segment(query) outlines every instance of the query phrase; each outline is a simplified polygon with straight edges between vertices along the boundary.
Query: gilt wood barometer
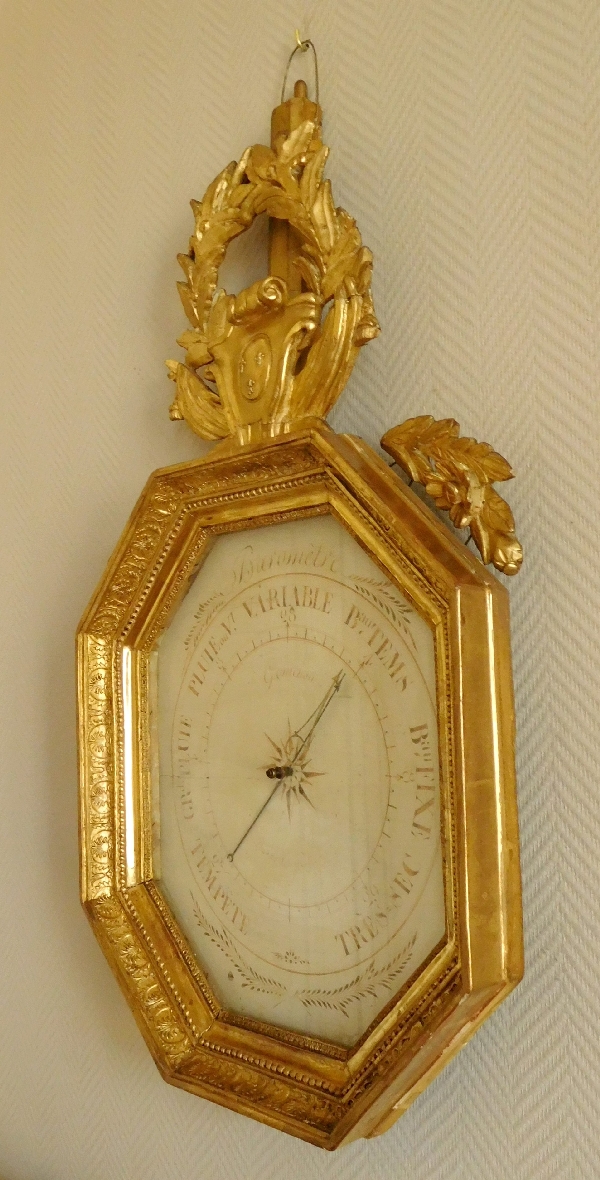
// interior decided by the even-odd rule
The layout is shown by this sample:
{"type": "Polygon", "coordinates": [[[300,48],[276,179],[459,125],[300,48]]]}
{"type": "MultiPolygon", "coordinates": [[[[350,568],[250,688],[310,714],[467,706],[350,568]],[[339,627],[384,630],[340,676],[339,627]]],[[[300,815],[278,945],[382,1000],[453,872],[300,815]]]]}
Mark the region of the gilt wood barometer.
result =
{"type": "Polygon", "coordinates": [[[215,446],[202,458],[152,474],[78,631],[82,897],[91,923],[163,1076],[172,1083],[327,1149],[386,1130],[520,979],[523,970],[507,591],[486,565],[514,574],[522,561],[512,515],[492,483],[511,477],[510,467],[488,444],[461,437],[457,422],[421,416],[388,431],[381,443],[392,465],[357,438],[334,433],[325,422],[361,350],[379,331],[370,291],[372,259],[351,216],[334,204],[325,169],[320,107],[297,82],[294,96],[273,111],[271,146],[253,146],[222,172],[193,207],[195,223],[179,289],[190,327],[179,340],[186,359],[167,362],[175,391],[170,413],[215,446]],[[269,275],[235,296],[218,288],[218,271],[229,243],[262,214],[270,218],[269,275]],[[468,530],[482,560],[463,543],[468,530]]]}

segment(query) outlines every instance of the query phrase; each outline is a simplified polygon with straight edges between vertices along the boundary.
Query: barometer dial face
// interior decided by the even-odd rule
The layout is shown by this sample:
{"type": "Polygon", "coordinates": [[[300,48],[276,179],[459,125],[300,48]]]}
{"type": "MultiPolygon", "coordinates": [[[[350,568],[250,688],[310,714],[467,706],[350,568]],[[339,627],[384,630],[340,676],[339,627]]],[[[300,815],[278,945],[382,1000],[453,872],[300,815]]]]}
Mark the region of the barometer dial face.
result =
{"type": "Polygon", "coordinates": [[[216,539],[158,646],[155,662],[158,760],[155,788],[155,872],[169,905],[224,1009],[348,1047],[357,1041],[444,937],[445,917],[440,830],[439,765],[433,631],[337,519],[328,515],[231,533],[216,539]]]}

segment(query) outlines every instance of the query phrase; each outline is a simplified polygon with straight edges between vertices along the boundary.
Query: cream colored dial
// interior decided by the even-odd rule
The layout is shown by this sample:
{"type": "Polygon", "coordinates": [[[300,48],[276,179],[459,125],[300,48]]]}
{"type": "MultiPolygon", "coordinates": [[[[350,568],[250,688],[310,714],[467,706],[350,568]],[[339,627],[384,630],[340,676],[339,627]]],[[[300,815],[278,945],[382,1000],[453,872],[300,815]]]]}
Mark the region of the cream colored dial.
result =
{"type": "Polygon", "coordinates": [[[217,539],[158,648],[159,798],[157,808],[157,859],[162,889],[222,1004],[240,1014],[345,1045],[353,1044],[441,940],[444,928],[434,650],[432,631],[338,521],[329,515],[230,534],[217,539]]]}

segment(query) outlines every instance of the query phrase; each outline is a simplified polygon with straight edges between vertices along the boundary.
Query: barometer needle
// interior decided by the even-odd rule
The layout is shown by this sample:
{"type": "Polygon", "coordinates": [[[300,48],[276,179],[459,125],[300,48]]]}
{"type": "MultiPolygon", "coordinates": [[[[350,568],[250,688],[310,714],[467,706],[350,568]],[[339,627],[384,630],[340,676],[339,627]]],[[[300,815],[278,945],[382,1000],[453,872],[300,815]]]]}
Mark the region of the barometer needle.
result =
{"type": "Polygon", "coordinates": [[[339,689],[346,673],[342,669],[334,678],[333,682],[320,703],[307,720],[292,736],[299,737],[303,728],[315,717],[314,722],[291,760],[290,765],[270,767],[266,772],[268,777],[277,779],[277,782],[258,812],[232,852],[227,854],[227,859],[232,862],[235,855],[279,788],[283,780],[292,774],[297,761],[313,734],[326,709],[339,689]]]}
{"type": "Polygon", "coordinates": [[[345,675],[343,670],[336,675],[330,688],[325,695],[322,702],[299,730],[295,731],[294,736],[300,737],[301,731],[310,721],[313,716],[315,716],[314,722],[308,733],[295,753],[293,760],[293,764],[296,762],[309,741],[325,711],[340,687],[345,675]]]}
{"type": "Polygon", "coordinates": [[[278,779],[275,786],[269,795],[259,811],[249,826],[232,852],[226,855],[229,861],[233,861],[234,856],[260,817],[280,785],[281,780],[278,779]]]}

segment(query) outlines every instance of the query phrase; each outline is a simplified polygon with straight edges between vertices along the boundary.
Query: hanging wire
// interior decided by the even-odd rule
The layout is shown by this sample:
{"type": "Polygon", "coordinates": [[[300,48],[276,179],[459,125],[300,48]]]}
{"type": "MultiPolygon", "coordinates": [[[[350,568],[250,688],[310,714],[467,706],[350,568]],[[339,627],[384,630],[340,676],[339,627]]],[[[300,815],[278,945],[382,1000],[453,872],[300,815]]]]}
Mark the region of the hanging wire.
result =
{"type": "Polygon", "coordinates": [[[305,53],[311,48],[314,56],[315,91],[316,93],[316,103],[319,104],[319,83],[318,62],[316,50],[313,41],[307,38],[302,40],[298,29],[296,29],[295,34],[296,44],[289,57],[284,76],[281,95],[281,103],[283,103],[285,98],[285,89],[291,64],[294,57],[298,52],[305,53]]]}

